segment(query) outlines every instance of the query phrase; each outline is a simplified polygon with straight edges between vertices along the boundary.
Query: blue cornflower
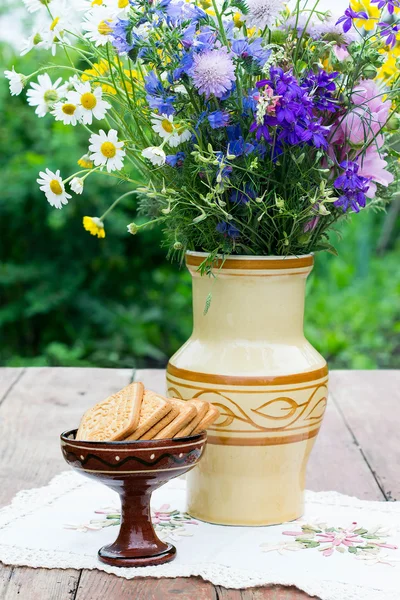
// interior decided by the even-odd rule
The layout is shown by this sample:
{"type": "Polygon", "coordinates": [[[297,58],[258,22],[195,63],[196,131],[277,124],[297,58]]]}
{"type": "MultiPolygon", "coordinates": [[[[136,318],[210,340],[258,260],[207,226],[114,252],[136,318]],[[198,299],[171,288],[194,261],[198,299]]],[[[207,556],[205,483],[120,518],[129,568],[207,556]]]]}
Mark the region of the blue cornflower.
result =
{"type": "Polygon", "coordinates": [[[235,124],[227,127],[227,134],[229,142],[228,145],[228,153],[237,157],[239,156],[251,154],[254,151],[255,147],[252,143],[244,141],[241,129],[239,124],[235,124]]]}
{"type": "Polygon", "coordinates": [[[231,237],[229,238],[235,239],[239,237],[240,236],[240,232],[238,228],[232,224],[224,221],[219,222],[216,227],[217,232],[221,233],[222,234],[226,237],[231,237]]]}
{"type": "Polygon", "coordinates": [[[345,12],[343,16],[338,19],[336,25],[343,23],[343,30],[346,34],[351,28],[353,24],[353,19],[364,19],[368,20],[369,18],[368,14],[364,11],[356,12],[349,7],[345,12]]]}
{"type": "Polygon", "coordinates": [[[207,16],[205,12],[200,8],[195,5],[185,2],[181,0],[177,2],[171,2],[171,0],[162,0],[161,6],[166,9],[165,12],[171,23],[175,26],[185,21],[191,20],[192,21],[197,21],[202,18],[206,18],[207,16]]]}
{"type": "Polygon", "coordinates": [[[400,1],[398,0],[371,0],[371,3],[374,3],[378,4],[378,9],[382,10],[385,6],[386,7],[389,13],[392,14],[394,13],[394,9],[396,8],[400,8],[400,1]]]}
{"type": "Polygon", "coordinates": [[[344,161],[339,165],[344,171],[334,182],[334,187],[343,193],[338,200],[333,203],[337,207],[341,207],[345,213],[350,207],[355,212],[359,212],[360,207],[365,207],[366,203],[366,194],[369,188],[370,179],[359,175],[358,176],[359,166],[356,162],[350,161],[344,161]]]}
{"type": "Polygon", "coordinates": [[[244,190],[235,190],[231,192],[230,198],[231,202],[237,204],[246,204],[252,199],[256,199],[256,193],[252,187],[248,184],[246,184],[244,190]]]}
{"type": "Polygon", "coordinates": [[[128,53],[129,51],[133,49],[134,45],[132,37],[132,26],[130,20],[126,19],[118,19],[115,24],[112,25],[112,44],[116,50],[118,54],[128,53]],[[128,35],[130,35],[131,41],[129,42],[127,41],[128,35]]]}
{"type": "Polygon", "coordinates": [[[230,114],[225,111],[214,111],[208,115],[208,120],[212,128],[212,129],[216,129],[228,126],[230,119],[230,114]]]}
{"type": "Polygon", "coordinates": [[[171,115],[175,113],[175,108],[172,106],[176,96],[168,96],[161,82],[152,70],[145,78],[145,89],[148,93],[146,97],[150,107],[154,110],[158,110],[160,114],[171,115]]]}
{"type": "Polygon", "coordinates": [[[243,38],[234,40],[232,44],[232,51],[237,55],[244,59],[249,58],[253,59],[258,65],[258,66],[263,67],[269,58],[271,54],[272,50],[263,48],[262,43],[262,38],[260,37],[250,42],[247,38],[243,38]]]}
{"type": "Polygon", "coordinates": [[[383,22],[378,24],[379,27],[381,27],[380,35],[385,38],[385,44],[392,47],[396,46],[397,40],[397,34],[400,30],[400,26],[396,24],[392,26],[383,22]]]}
{"type": "Polygon", "coordinates": [[[185,153],[180,151],[173,155],[167,155],[166,158],[166,164],[172,167],[181,167],[185,158],[185,153]]]}

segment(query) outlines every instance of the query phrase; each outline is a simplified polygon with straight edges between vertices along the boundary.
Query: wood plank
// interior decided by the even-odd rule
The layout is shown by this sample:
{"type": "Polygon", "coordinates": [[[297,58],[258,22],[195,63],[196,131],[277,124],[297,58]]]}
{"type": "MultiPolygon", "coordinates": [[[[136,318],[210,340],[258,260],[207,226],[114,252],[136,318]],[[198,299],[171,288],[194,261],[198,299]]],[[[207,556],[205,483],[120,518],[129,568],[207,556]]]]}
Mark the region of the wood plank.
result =
{"type": "Polygon", "coordinates": [[[33,569],[20,567],[18,568],[13,568],[4,590],[0,596],[0,600],[72,600],[74,599],[79,577],[79,572],[71,569],[60,570],[33,569]]]}
{"type": "Polygon", "coordinates": [[[0,505],[9,502],[18,490],[45,485],[55,474],[68,468],[63,460],[59,446],[59,435],[64,430],[78,426],[80,418],[84,411],[101,399],[128,384],[132,374],[132,370],[49,368],[33,368],[27,370],[17,384],[13,387],[0,407],[0,460],[1,466],[0,505]]]}
{"type": "Polygon", "coordinates": [[[148,578],[140,578],[129,580],[96,571],[83,571],[75,600],[98,600],[103,597],[109,600],[171,600],[177,597],[181,600],[217,600],[217,596],[213,585],[198,578],[152,579],[148,578]]]}
{"type": "MultiPolygon", "coordinates": [[[[297,589],[292,586],[288,587],[280,586],[272,586],[252,588],[243,590],[236,590],[228,589],[217,586],[216,590],[217,592],[218,600],[306,600],[310,598],[306,593],[297,589]]],[[[319,599],[314,596],[315,600],[319,599]]]]}
{"type": "Polygon", "coordinates": [[[13,386],[17,383],[19,379],[23,374],[25,370],[24,368],[14,368],[2,367],[0,370],[0,405],[7,395],[11,390],[13,386]]]}
{"type": "MultiPolygon", "coordinates": [[[[374,477],[388,500],[400,500],[400,447],[398,440],[400,425],[400,370],[383,370],[381,371],[337,371],[333,382],[332,391],[334,400],[337,404],[351,433],[358,444],[361,452],[365,458],[374,477]]],[[[346,463],[346,478],[348,465],[346,463]]]]}
{"type": "MultiPolygon", "coordinates": [[[[334,490],[344,494],[351,495],[367,500],[383,500],[384,498],[357,444],[348,430],[340,413],[334,402],[333,394],[330,393],[325,416],[321,428],[311,455],[307,471],[306,484],[307,489],[318,491],[327,491],[334,490]]],[[[336,373],[331,373],[331,381],[336,382],[336,373]]]]}

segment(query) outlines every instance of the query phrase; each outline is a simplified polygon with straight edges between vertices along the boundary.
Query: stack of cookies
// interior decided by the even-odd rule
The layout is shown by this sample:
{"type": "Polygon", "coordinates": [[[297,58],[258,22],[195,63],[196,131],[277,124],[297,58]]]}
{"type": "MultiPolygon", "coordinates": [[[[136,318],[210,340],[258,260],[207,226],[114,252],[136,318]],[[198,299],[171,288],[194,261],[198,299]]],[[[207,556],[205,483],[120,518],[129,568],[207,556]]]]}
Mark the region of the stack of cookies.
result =
{"type": "Polygon", "coordinates": [[[141,382],[135,382],[86,411],[82,418],[76,437],[77,440],[94,441],[128,441],[177,438],[194,435],[208,428],[219,416],[219,409],[210,403],[199,399],[184,401],[176,399],[168,399],[152,391],[145,389],[141,382]]]}

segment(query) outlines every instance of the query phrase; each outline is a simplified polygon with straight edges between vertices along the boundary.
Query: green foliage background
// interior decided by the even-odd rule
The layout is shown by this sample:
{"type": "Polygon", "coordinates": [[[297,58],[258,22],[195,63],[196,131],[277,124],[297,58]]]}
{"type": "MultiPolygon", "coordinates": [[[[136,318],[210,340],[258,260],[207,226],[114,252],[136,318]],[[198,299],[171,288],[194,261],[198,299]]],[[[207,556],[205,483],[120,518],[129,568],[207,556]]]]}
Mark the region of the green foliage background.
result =
{"type": "MultiPolygon", "coordinates": [[[[101,214],[124,188],[113,180],[99,176],[89,179],[83,197],[76,196],[61,212],[50,207],[35,183],[39,170],[59,168],[64,176],[77,170],[76,161],[87,149],[87,137],[84,131],[64,126],[50,118],[38,119],[23,97],[10,98],[7,81],[0,79],[0,158],[1,178],[0,201],[0,365],[27,365],[102,366],[106,367],[161,366],[190,334],[192,321],[190,279],[185,270],[167,262],[164,250],[160,249],[162,232],[156,229],[146,230],[134,237],[126,233],[126,226],[135,216],[135,199],[127,198],[106,223],[107,237],[103,240],[92,237],[82,228],[82,216],[101,214]]],[[[389,214],[366,212],[355,216],[343,227],[343,239],[333,244],[339,247],[340,257],[319,254],[308,285],[306,321],[306,334],[310,340],[330,362],[331,368],[400,368],[400,269],[399,212],[395,205],[389,214]]],[[[13,63],[17,71],[28,72],[38,67],[36,54],[20,59],[12,56],[11,50],[4,45],[0,51],[0,65],[9,68],[13,63]]]]}

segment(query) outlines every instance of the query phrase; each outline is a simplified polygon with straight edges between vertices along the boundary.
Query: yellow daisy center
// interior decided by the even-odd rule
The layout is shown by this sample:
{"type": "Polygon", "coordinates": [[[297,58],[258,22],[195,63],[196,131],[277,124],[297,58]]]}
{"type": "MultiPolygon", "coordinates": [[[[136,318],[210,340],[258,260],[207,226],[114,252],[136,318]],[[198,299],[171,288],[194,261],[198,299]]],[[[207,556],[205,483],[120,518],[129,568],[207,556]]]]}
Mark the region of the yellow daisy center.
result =
{"type": "Polygon", "coordinates": [[[163,119],[161,122],[161,126],[165,132],[170,133],[172,133],[174,128],[173,129],[173,124],[167,119],[163,119]]]}
{"type": "Polygon", "coordinates": [[[53,193],[57,195],[61,195],[63,192],[63,190],[58,180],[54,179],[50,181],[49,185],[50,189],[53,193]]]}
{"type": "Polygon", "coordinates": [[[81,103],[84,108],[90,110],[94,108],[96,106],[97,102],[96,98],[94,94],[90,92],[87,92],[81,95],[81,103]]]}
{"type": "Polygon", "coordinates": [[[47,90],[44,94],[44,99],[46,103],[51,103],[57,101],[58,97],[56,90],[47,90]]]}
{"type": "Polygon", "coordinates": [[[91,161],[87,155],[83,155],[77,162],[77,164],[83,168],[87,169],[91,169],[93,166],[93,161],[91,161]]]}
{"type": "Polygon", "coordinates": [[[115,145],[111,142],[107,141],[102,144],[100,150],[101,148],[101,152],[105,157],[109,158],[113,158],[116,154],[116,149],[115,145]]]}
{"type": "Polygon", "coordinates": [[[60,19],[59,17],[56,17],[52,22],[50,26],[50,30],[53,31],[54,31],[54,30],[58,23],[60,19]]]}
{"type": "Polygon", "coordinates": [[[91,5],[92,6],[98,5],[101,6],[103,2],[102,0],[92,0],[91,5]]]}
{"type": "Polygon", "coordinates": [[[122,9],[123,8],[127,7],[129,4],[129,0],[118,0],[118,8],[122,9]]]}
{"type": "Polygon", "coordinates": [[[107,35],[111,33],[112,32],[112,28],[110,26],[106,21],[103,20],[99,23],[98,28],[98,32],[102,35],[107,35]]]}
{"type": "Polygon", "coordinates": [[[67,103],[62,106],[62,112],[68,115],[73,115],[76,109],[76,107],[75,105],[70,103],[67,103]]]}

